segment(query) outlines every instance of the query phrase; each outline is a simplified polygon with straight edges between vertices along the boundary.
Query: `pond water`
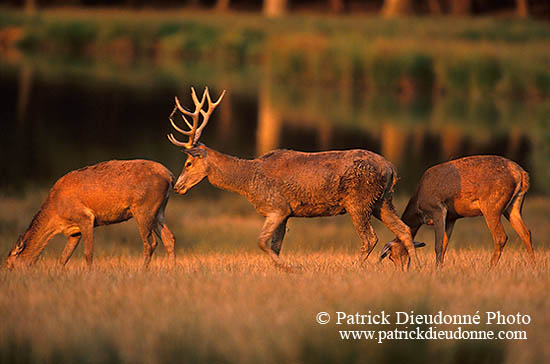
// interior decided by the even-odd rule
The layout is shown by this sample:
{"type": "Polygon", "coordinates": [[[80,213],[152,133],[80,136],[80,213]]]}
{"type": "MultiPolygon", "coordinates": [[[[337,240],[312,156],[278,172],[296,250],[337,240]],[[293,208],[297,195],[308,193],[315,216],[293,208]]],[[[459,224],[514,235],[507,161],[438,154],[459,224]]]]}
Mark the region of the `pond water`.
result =
{"type": "Polygon", "coordinates": [[[200,93],[204,85],[210,85],[213,98],[224,88],[229,92],[203,133],[202,141],[214,149],[248,159],[275,148],[286,148],[305,151],[362,148],[380,153],[395,164],[400,174],[398,193],[411,193],[423,172],[432,165],[461,156],[477,154],[499,154],[515,160],[531,173],[533,193],[549,193],[546,177],[550,168],[548,153],[548,103],[465,95],[426,95],[380,94],[353,86],[342,85],[317,87],[282,82],[270,76],[269,71],[257,65],[245,65],[238,69],[210,69],[201,65],[177,65],[161,66],[145,62],[137,64],[99,64],[95,62],[23,58],[0,64],[1,129],[0,142],[0,190],[6,194],[16,193],[31,186],[48,187],[67,171],[110,159],[146,158],[162,162],[176,174],[180,171],[185,156],[165,138],[171,129],[167,118],[174,105],[173,96],[178,95],[184,104],[192,106],[189,87],[193,84],[200,93]]]}

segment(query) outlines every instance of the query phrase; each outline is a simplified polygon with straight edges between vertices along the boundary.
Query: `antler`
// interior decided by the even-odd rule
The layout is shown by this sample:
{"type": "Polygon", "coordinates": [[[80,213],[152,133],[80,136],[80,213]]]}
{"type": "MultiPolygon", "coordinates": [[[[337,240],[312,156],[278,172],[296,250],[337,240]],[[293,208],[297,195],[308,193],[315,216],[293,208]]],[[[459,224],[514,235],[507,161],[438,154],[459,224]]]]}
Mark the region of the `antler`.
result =
{"type": "Polygon", "coordinates": [[[226,91],[224,89],[217,101],[213,103],[209,94],[208,87],[206,87],[200,101],[198,99],[194,88],[191,87],[193,101],[195,105],[195,112],[189,112],[186,108],[182,107],[177,97],[175,99],[176,104],[169,118],[170,122],[175,130],[189,138],[187,142],[182,142],[176,139],[172,133],[168,134],[168,139],[175,145],[189,149],[196,145],[206,124],[207,124],[211,114],[221,101],[224,96],[226,91]],[[178,127],[174,122],[172,118],[178,109],[181,113],[181,115],[189,130],[184,130],[178,127]],[[205,100],[208,102],[208,110],[206,111],[202,110],[205,100]],[[199,127],[199,118],[201,114],[203,118],[202,122],[199,127]],[[191,118],[191,123],[186,117],[186,115],[191,118]]]}

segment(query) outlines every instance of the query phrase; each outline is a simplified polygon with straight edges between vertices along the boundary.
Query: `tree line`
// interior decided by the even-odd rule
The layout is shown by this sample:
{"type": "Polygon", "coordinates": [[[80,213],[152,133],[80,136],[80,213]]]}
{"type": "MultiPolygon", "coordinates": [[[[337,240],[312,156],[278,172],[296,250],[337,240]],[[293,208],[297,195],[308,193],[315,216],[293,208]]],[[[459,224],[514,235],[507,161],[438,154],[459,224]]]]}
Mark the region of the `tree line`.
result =
{"type": "Polygon", "coordinates": [[[9,6],[20,6],[31,12],[40,7],[61,6],[84,6],[88,7],[101,6],[110,6],[132,8],[148,8],[181,7],[208,9],[220,12],[244,10],[261,12],[267,17],[275,17],[298,11],[312,11],[342,14],[360,12],[377,13],[387,17],[398,16],[423,15],[456,15],[463,16],[497,14],[516,15],[520,17],[536,16],[549,18],[550,12],[550,0],[320,0],[307,0],[303,1],[291,0],[141,0],[5,0],[0,2],[9,6]]]}

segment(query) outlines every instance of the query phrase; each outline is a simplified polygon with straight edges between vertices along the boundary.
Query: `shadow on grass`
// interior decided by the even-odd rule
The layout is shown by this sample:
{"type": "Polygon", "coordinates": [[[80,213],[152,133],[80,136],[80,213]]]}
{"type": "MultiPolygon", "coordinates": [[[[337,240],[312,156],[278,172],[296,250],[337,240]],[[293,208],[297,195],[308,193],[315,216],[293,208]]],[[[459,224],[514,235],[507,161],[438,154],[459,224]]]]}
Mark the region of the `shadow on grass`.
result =
{"type": "Polygon", "coordinates": [[[111,338],[100,334],[91,337],[83,338],[75,342],[68,343],[63,346],[57,346],[50,348],[49,352],[43,352],[39,351],[30,339],[22,338],[24,339],[10,337],[5,340],[0,341],[0,363],[20,364],[35,363],[54,363],[59,364],[70,363],[93,364],[97,363],[108,364],[115,364],[123,362],[116,344],[111,338]]]}

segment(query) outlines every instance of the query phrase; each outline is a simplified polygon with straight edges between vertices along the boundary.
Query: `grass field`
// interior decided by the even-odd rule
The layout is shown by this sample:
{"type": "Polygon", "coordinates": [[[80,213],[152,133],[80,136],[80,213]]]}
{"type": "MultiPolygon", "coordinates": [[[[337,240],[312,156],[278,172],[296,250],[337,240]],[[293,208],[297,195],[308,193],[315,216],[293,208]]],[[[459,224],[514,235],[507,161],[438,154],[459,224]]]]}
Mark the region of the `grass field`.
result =
{"type": "MultiPolygon", "coordinates": [[[[166,268],[163,247],[158,248],[148,272],[140,270],[141,244],[134,221],[95,230],[95,258],[93,270],[86,269],[80,246],[65,270],[56,269],[55,262],[64,244],[64,238],[53,239],[35,268],[27,271],[0,271],[0,316],[0,363],[50,362],[115,363],[208,362],[231,363],[426,362],[541,363],[550,358],[546,337],[550,324],[550,304],[548,300],[550,256],[550,227],[547,222],[550,205],[548,198],[536,197],[526,201],[524,216],[533,233],[538,266],[535,270],[528,264],[526,251],[509,225],[504,224],[510,238],[498,268],[488,271],[488,264],[492,242],[482,219],[463,220],[457,223],[444,268],[437,272],[433,267],[433,238],[431,230],[424,228],[417,238],[429,244],[418,252],[423,266],[422,271],[398,272],[389,261],[378,265],[374,256],[363,268],[352,265],[358,254],[359,243],[348,217],[291,220],[281,256],[300,268],[295,273],[286,273],[274,267],[254,243],[263,221],[244,200],[227,192],[205,201],[198,190],[185,198],[173,196],[167,210],[168,223],[177,238],[178,263],[175,269],[166,268]],[[483,325],[462,327],[471,330],[526,330],[528,340],[391,340],[380,344],[372,340],[340,340],[339,330],[387,330],[382,326],[316,324],[317,312],[369,312],[394,313],[398,311],[435,314],[439,311],[450,314],[473,315],[479,310],[483,325]],[[530,325],[484,325],[486,311],[531,315],[530,325]]],[[[44,197],[44,191],[31,193],[19,198],[2,197],[0,215],[1,252],[4,257],[19,233],[23,231],[44,197]]],[[[375,255],[392,235],[378,223],[375,228],[380,239],[375,255]]],[[[400,212],[405,201],[399,200],[397,205],[400,212]]]]}

